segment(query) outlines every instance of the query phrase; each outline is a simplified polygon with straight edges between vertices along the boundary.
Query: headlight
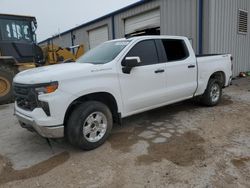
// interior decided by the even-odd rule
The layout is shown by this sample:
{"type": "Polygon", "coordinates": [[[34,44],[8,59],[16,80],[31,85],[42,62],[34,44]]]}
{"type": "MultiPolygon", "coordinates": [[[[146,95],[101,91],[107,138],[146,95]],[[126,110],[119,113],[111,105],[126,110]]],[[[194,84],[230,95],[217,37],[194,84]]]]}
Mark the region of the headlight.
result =
{"type": "Polygon", "coordinates": [[[47,94],[55,92],[58,88],[58,82],[50,82],[52,83],[45,84],[41,84],[41,86],[36,87],[35,90],[36,91],[38,95],[47,94]]]}

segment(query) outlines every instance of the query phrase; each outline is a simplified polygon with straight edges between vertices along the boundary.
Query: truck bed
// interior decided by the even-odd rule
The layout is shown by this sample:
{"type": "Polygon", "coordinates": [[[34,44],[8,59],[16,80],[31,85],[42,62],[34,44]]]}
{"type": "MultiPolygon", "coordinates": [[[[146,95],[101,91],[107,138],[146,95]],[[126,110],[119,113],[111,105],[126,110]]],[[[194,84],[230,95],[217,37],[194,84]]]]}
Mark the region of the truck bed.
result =
{"type": "Polygon", "coordinates": [[[229,54],[209,54],[207,55],[203,54],[205,55],[200,55],[196,56],[198,68],[198,87],[196,95],[198,95],[204,93],[205,90],[207,85],[208,80],[213,73],[219,72],[223,72],[224,74],[224,81],[223,86],[225,86],[229,85],[230,77],[232,76],[232,72],[231,55],[229,54]]]}

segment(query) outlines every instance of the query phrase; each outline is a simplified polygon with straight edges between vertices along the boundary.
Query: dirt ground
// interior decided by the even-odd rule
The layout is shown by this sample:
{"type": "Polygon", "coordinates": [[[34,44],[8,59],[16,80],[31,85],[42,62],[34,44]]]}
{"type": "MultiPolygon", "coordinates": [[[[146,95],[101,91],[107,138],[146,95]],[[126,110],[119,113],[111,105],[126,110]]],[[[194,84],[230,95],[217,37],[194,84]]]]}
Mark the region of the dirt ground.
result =
{"type": "Polygon", "coordinates": [[[13,104],[0,106],[0,187],[85,187],[93,188],[98,187],[123,187],[127,188],[136,187],[207,187],[250,187],[250,79],[240,79],[234,81],[233,86],[224,90],[223,99],[219,106],[211,108],[203,107],[188,101],[144,113],[125,119],[122,126],[115,126],[111,136],[105,144],[96,150],[87,152],[73,148],[64,140],[52,141],[52,149],[44,139],[19,127],[17,121],[13,115],[13,104]]]}

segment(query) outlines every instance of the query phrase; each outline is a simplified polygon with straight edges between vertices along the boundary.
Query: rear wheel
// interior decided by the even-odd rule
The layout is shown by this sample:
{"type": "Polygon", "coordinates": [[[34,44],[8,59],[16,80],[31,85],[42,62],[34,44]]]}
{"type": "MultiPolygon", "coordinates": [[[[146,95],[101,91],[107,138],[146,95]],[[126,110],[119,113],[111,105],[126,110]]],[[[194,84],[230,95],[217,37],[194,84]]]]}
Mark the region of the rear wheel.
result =
{"type": "Polygon", "coordinates": [[[10,66],[0,65],[0,104],[5,104],[13,101],[12,86],[13,79],[15,74],[14,73],[10,66]]]}
{"type": "Polygon", "coordinates": [[[214,79],[210,79],[208,83],[207,89],[206,90],[201,99],[202,104],[206,105],[207,106],[215,106],[220,102],[222,94],[222,85],[219,80],[214,79]]]}
{"type": "Polygon", "coordinates": [[[113,123],[112,115],[109,109],[105,104],[95,101],[89,101],[82,104],[75,109],[70,116],[66,128],[66,134],[68,139],[71,144],[80,148],[84,150],[91,150],[96,148],[103,144],[106,140],[110,133],[112,129],[113,123]]]}

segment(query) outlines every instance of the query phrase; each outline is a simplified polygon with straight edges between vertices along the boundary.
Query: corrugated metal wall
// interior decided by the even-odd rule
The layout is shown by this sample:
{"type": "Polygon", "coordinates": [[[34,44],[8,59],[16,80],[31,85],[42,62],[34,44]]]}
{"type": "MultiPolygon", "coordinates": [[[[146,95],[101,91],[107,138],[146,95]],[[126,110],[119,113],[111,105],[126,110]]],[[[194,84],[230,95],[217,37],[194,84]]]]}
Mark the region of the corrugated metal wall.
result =
{"type": "MultiPolygon", "coordinates": [[[[112,38],[112,22],[111,18],[106,18],[108,19],[104,19],[93,24],[88,25],[84,27],[79,28],[72,31],[72,35],[75,35],[75,38],[73,42],[75,46],[76,45],[83,44],[84,46],[85,51],[89,50],[89,39],[88,32],[91,30],[107,25],[109,29],[108,30],[108,36],[110,41],[112,38]]],[[[53,44],[55,44],[64,48],[65,47],[73,46],[72,45],[71,31],[67,33],[56,37],[52,37],[54,38],[49,40],[51,43],[53,39],[53,44]]],[[[39,44],[42,45],[46,45],[47,43],[47,41],[44,42],[39,44]]]]}
{"type": "Polygon", "coordinates": [[[71,46],[71,33],[66,33],[68,34],[60,35],[59,37],[55,37],[53,40],[53,44],[59,45],[60,46],[64,48],[65,47],[71,46]]]}
{"type": "Polygon", "coordinates": [[[89,31],[94,29],[100,27],[107,25],[108,27],[108,36],[111,41],[112,37],[112,22],[111,18],[108,18],[103,20],[87,26],[73,31],[73,33],[75,36],[74,45],[83,44],[85,49],[85,51],[89,50],[89,38],[88,33],[89,31]]]}
{"type": "Polygon", "coordinates": [[[115,27],[115,37],[118,38],[123,38],[125,35],[125,19],[139,14],[148,11],[153,10],[159,8],[160,8],[160,0],[155,0],[150,2],[131,9],[123,12],[119,14],[115,15],[114,19],[115,27]]]}
{"type": "Polygon", "coordinates": [[[49,39],[46,40],[41,42],[39,42],[39,46],[47,45],[49,39]]]}
{"type": "Polygon", "coordinates": [[[249,15],[248,24],[248,33],[245,35],[238,33],[237,25],[238,27],[238,10],[241,9],[250,11],[250,0],[205,0],[205,4],[204,6],[205,10],[204,25],[204,52],[207,53],[229,53],[233,54],[234,58],[234,76],[238,75],[240,71],[245,71],[250,70],[250,31],[249,22],[250,18],[249,15]]]}
{"type": "Polygon", "coordinates": [[[185,36],[191,39],[195,51],[197,51],[198,47],[198,0],[161,0],[161,34],[172,35],[176,35],[185,36]]]}
{"type": "Polygon", "coordinates": [[[198,48],[198,25],[197,27],[198,19],[198,0],[156,0],[150,2],[131,9],[116,15],[115,18],[115,34],[116,38],[124,37],[125,30],[124,25],[125,19],[130,17],[135,16],[141,13],[156,9],[160,9],[161,15],[161,35],[177,35],[186,36],[192,40],[193,46],[195,50],[198,48]]]}
{"type": "MultiPolygon", "coordinates": [[[[130,9],[114,15],[114,22],[115,38],[120,38],[124,37],[125,33],[125,19],[135,16],[148,11],[153,10],[159,9],[161,16],[161,34],[170,35],[182,35],[186,36],[191,39],[195,50],[198,46],[197,33],[197,11],[198,13],[197,4],[197,0],[154,0],[143,4],[130,9]]],[[[72,34],[75,35],[74,45],[80,44],[84,44],[85,50],[89,49],[88,31],[102,26],[107,25],[109,29],[109,39],[113,39],[112,26],[112,15],[110,17],[86,26],[73,30],[72,34]]],[[[67,47],[72,45],[71,35],[71,31],[58,37],[53,37],[53,43],[63,47],[67,47]]],[[[47,42],[43,42],[44,45],[47,42]]]]}
{"type": "MultiPolygon", "coordinates": [[[[67,33],[56,37],[53,37],[53,38],[53,44],[55,44],[64,48],[65,47],[71,46],[71,33],[67,33]]],[[[46,39],[48,40],[38,44],[41,46],[44,45],[48,45],[47,44],[49,40],[51,44],[52,40],[52,39],[46,39]]]]}
{"type": "MultiPolygon", "coordinates": [[[[250,47],[250,28],[249,24],[250,16],[248,20],[248,31],[247,35],[239,34],[237,30],[238,20],[238,10],[241,9],[250,11],[250,0],[204,0],[203,33],[203,53],[231,53],[234,57],[234,77],[241,71],[245,71],[250,70],[250,55],[249,51],[250,47]]],[[[168,35],[182,35],[192,39],[193,46],[196,52],[198,51],[199,26],[198,15],[199,12],[198,7],[199,0],[154,0],[124,11],[115,15],[114,16],[114,20],[112,20],[112,15],[109,17],[104,19],[74,30],[72,32],[75,37],[74,44],[84,44],[85,50],[89,49],[88,31],[102,26],[107,25],[109,29],[109,39],[113,39],[112,26],[112,22],[114,21],[115,38],[119,38],[124,37],[125,31],[125,27],[124,25],[125,19],[132,17],[151,10],[159,9],[161,16],[161,34],[168,35]]],[[[69,32],[53,39],[53,43],[63,47],[72,46],[71,32],[69,32]]]]}

